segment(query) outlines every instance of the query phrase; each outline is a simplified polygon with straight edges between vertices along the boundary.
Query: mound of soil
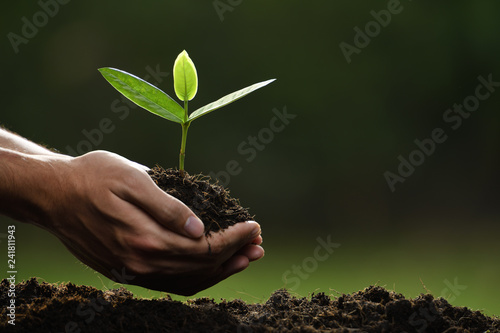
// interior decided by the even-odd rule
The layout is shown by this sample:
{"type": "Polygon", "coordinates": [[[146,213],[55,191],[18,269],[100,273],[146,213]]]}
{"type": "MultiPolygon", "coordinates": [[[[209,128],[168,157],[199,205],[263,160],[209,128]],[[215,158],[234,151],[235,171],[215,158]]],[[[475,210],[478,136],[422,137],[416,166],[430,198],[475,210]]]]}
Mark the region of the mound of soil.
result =
{"type": "Polygon", "coordinates": [[[185,172],[182,176],[179,170],[171,169],[166,169],[156,166],[148,172],[154,182],[164,191],[185,203],[205,224],[205,233],[208,235],[211,231],[215,232],[226,228],[239,222],[243,222],[253,220],[253,216],[249,214],[248,210],[242,207],[237,199],[231,197],[228,190],[217,184],[213,184],[209,182],[209,177],[201,174],[192,176],[185,172]]]}
{"type": "Polygon", "coordinates": [[[332,298],[322,293],[316,294],[309,298],[295,298],[285,290],[278,290],[263,304],[248,304],[240,300],[216,302],[212,299],[204,298],[196,299],[183,303],[166,298],[153,300],[137,299],[125,288],[103,291],[87,286],[77,286],[71,283],[58,285],[39,282],[34,278],[16,285],[16,312],[15,327],[7,323],[9,282],[5,279],[0,282],[0,331],[25,332],[482,332],[500,332],[500,320],[488,317],[479,312],[460,307],[454,307],[442,298],[436,299],[431,295],[422,295],[414,299],[409,299],[380,287],[371,286],[353,294],[332,298]]]}

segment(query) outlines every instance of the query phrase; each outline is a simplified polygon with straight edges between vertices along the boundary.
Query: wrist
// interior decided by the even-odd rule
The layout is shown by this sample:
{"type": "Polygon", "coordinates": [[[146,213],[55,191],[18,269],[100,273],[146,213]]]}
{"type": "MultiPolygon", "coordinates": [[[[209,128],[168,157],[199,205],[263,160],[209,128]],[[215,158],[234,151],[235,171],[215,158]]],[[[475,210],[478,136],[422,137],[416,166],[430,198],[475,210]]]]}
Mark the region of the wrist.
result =
{"type": "Polygon", "coordinates": [[[61,195],[61,190],[67,168],[65,167],[72,158],[68,156],[57,154],[37,155],[27,154],[12,150],[0,148],[0,212],[17,220],[37,225],[50,230],[51,214],[58,203],[57,197],[61,195]]]}

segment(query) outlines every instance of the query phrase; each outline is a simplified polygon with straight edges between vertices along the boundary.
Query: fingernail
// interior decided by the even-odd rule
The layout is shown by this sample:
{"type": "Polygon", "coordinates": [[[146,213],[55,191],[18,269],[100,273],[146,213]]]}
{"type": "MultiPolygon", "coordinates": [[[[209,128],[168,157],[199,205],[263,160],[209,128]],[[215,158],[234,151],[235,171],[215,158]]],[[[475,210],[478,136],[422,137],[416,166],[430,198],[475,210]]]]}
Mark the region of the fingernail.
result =
{"type": "Polygon", "coordinates": [[[194,216],[190,216],[187,220],[184,226],[186,232],[191,236],[197,238],[202,236],[204,232],[204,225],[202,221],[201,220],[194,216]]]}
{"type": "Polygon", "coordinates": [[[254,221],[248,221],[248,223],[251,223],[256,225],[253,230],[251,236],[251,237],[255,238],[253,237],[258,237],[261,233],[261,229],[258,223],[254,221]]]}

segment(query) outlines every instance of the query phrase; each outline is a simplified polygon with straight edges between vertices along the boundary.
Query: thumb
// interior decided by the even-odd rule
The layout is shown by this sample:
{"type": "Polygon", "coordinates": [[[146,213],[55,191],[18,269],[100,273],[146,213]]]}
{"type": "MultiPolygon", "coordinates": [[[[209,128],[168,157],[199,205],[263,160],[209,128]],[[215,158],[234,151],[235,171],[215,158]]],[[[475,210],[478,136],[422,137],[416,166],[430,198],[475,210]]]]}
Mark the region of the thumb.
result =
{"type": "Polygon", "coordinates": [[[192,238],[199,238],[204,234],[205,228],[203,223],[183,202],[159,189],[161,193],[156,197],[155,201],[150,203],[150,209],[146,208],[147,211],[156,219],[158,223],[164,226],[170,230],[179,234],[192,238]]]}
{"type": "Polygon", "coordinates": [[[204,224],[186,205],[176,198],[168,194],[159,188],[145,171],[141,171],[142,176],[140,181],[136,182],[134,188],[131,188],[120,196],[124,199],[140,207],[155,219],[161,225],[178,234],[193,238],[200,238],[204,233],[204,224]]]}

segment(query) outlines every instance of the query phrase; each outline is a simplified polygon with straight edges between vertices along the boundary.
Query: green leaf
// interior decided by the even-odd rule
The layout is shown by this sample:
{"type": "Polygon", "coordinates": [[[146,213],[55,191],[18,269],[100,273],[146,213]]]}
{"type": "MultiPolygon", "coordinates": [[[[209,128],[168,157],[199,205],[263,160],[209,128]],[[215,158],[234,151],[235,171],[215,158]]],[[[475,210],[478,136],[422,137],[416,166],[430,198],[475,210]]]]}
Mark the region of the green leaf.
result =
{"type": "Polygon", "coordinates": [[[187,121],[191,121],[222,107],[235,101],[262,87],[263,87],[276,80],[274,79],[269,80],[254,84],[250,86],[237,91],[227,95],[214,102],[213,102],[202,107],[191,113],[187,121]]]}
{"type": "Polygon", "coordinates": [[[198,86],[198,81],[197,72],[195,66],[193,62],[190,58],[187,52],[184,49],[178,56],[174,64],[173,72],[175,93],[180,100],[184,101],[188,101],[192,100],[195,96],[197,92],[198,86]]]}
{"type": "Polygon", "coordinates": [[[99,70],[104,77],[110,84],[131,101],[150,112],[168,120],[179,123],[184,123],[184,110],[179,104],[163,91],[143,80],[135,76],[124,71],[112,68],[100,68],[99,70]]]}

